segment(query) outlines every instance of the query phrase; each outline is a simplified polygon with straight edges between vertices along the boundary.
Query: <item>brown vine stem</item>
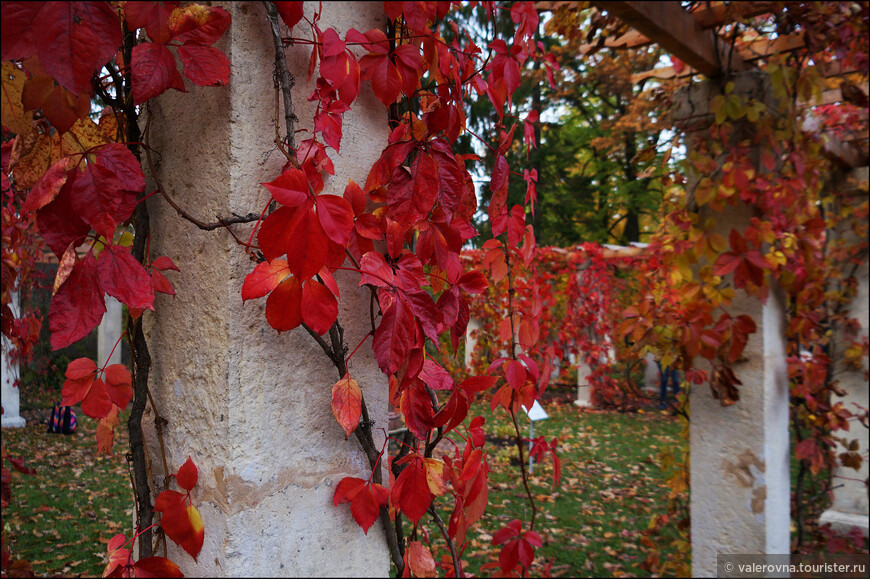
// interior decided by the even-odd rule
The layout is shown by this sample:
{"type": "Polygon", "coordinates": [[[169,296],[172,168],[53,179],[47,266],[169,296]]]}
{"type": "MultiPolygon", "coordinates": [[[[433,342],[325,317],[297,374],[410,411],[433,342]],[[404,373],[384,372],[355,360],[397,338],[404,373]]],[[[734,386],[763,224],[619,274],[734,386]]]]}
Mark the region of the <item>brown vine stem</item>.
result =
{"type": "MultiPolygon", "coordinates": [[[[260,215],[255,213],[250,213],[244,216],[234,214],[233,217],[227,218],[218,217],[218,221],[211,223],[205,222],[198,219],[190,214],[178,205],[173,198],[169,195],[164,186],[157,176],[154,162],[151,153],[151,148],[149,144],[150,125],[152,117],[149,113],[146,123],[144,148],[149,169],[158,191],[161,195],[169,204],[181,217],[197,226],[200,229],[206,231],[212,231],[222,227],[229,229],[229,225],[233,224],[254,222],[260,220],[260,215]]],[[[240,240],[230,231],[237,242],[242,245],[247,245],[240,240]]]]}
{"type": "MultiPolygon", "coordinates": [[[[528,474],[526,470],[526,464],[523,451],[522,436],[520,433],[515,411],[510,413],[515,430],[515,438],[518,450],[523,483],[531,508],[532,513],[529,526],[529,530],[534,530],[537,508],[533,498],[528,479],[528,474]]],[[[512,396],[512,407],[516,398],[515,391],[512,396]]]]}
{"type": "MultiPolygon", "coordinates": [[[[151,491],[147,470],[147,464],[142,427],[142,419],[147,401],[148,383],[151,360],[141,321],[128,316],[128,328],[134,328],[128,336],[130,345],[133,386],[133,397],[128,424],[130,450],[128,458],[133,468],[133,488],[136,499],[137,532],[143,531],[139,538],[139,560],[153,555],[152,532],[153,507],[151,500],[151,491]]],[[[141,163],[140,141],[141,135],[138,123],[138,114],[132,98],[132,83],[130,75],[120,78],[113,74],[116,98],[122,98],[125,123],[124,133],[128,148],[141,163]]],[[[145,262],[147,240],[150,228],[150,217],[145,203],[139,203],[133,213],[133,228],[136,233],[131,250],[133,257],[141,263],[145,262]]],[[[122,23],[123,43],[122,50],[124,62],[130,62],[135,41],[135,34],[122,23]]],[[[145,194],[141,192],[139,198],[143,198],[145,194]]]]}
{"type": "Polygon", "coordinates": [[[287,67],[281,35],[277,8],[273,2],[265,1],[263,3],[266,9],[267,15],[271,28],[273,42],[275,49],[275,60],[276,74],[281,87],[284,105],[284,115],[286,130],[286,141],[291,150],[295,150],[295,124],[298,120],[294,112],[291,89],[295,86],[295,79],[287,67]]]}
{"type": "Polygon", "coordinates": [[[153,411],[155,415],[154,422],[160,447],[162,463],[164,470],[163,490],[168,489],[171,478],[166,457],[165,445],[163,435],[164,426],[169,423],[165,419],[161,417],[157,409],[157,406],[149,390],[147,393],[153,411]]]}

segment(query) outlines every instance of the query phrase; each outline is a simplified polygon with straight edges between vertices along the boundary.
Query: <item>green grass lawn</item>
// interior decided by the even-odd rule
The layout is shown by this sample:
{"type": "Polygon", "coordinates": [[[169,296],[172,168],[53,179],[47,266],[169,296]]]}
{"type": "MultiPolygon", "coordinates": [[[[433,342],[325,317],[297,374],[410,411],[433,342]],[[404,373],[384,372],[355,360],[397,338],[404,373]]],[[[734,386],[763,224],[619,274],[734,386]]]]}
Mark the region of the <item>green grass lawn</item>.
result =
{"type": "MultiPolygon", "coordinates": [[[[545,545],[538,551],[531,575],[539,575],[542,567],[552,561],[553,576],[601,576],[650,575],[642,566],[648,553],[641,543],[641,531],[647,529],[653,514],[667,512],[669,488],[661,470],[656,464],[658,454],[663,451],[683,452],[686,444],[679,436],[681,427],[676,419],[656,410],[631,413],[584,411],[571,404],[544,403],[549,419],[535,423],[535,436],[558,437],[562,472],[561,484],[553,490],[552,462],[549,458],[534,467],[531,488],[539,509],[535,527],[542,537],[545,545]]],[[[521,481],[515,446],[498,444],[513,434],[513,428],[505,412],[499,409],[496,416],[485,405],[479,404],[471,410],[487,417],[487,435],[495,440],[488,445],[491,455],[489,506],[482,520],[468,535],[470,546],[465,554],[468,570],[476,575],[500,575],[500,569],[480,570],[481,565],[497,560],[499,548],[492,546],[492,534],[515,518],[527,521],[531,513],[521,481]]],[[[656,542],[663,551],[671,548],[669,539],[676,536],[675,528],[665,525],[656,542]]],[[[528,436],[529,421],[524,416],[520,425],[523,436],[528,436]]]]}
{"type": "Polygon", "coordinates": [[[3,446],[11,456],[23,457],[26,465],[36,469],[36,475],[30,476],[13,471],[11,503],[3,512],[3,526],[13,557],[29,560],[36,575],[101,576],[106,563],[106,543],[119,532],[131,535],[133,498],[123,452],[127,446],[126,413],[121,415],[122,427],[116,433],[115,456],[96,456],[96,421],[87,417],[77,408],[77,433],[69,436],[46,433],[46,425],[31,417],[23,429],[3,429],[3,446]]]}

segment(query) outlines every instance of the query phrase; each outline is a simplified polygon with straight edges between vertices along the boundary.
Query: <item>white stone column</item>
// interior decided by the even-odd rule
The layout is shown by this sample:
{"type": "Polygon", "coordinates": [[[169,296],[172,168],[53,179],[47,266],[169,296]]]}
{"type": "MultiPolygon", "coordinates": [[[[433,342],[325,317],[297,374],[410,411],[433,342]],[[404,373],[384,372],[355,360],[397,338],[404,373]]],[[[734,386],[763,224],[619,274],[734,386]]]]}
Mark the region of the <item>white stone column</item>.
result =
{"type": "Polygon", "coordinates": [[[101,322],[98,327],[97,348],[97,363],[101,368],[108,360],[108,365],[121,363],[121,344],[119,343],[115,346],[122,333],[122,304],[116,299],[110,296],[105,295],[106,311],[101,322]]]}
{"type": "MultiPolygon", "coordinates": [[[[242,303],[240,292],[244,278],[256,265],[226,231],[202,232],[156,197],[149,202],[152,233],[151,255],[171,257],[181,271],[169,273],[178,297],[157,296],[155,313],[145,312],[153,364],[149,383],[161,416],[168,421],[163,437],[170,471],[177,469],[190,454],[201,475],[194,496],[204,520],[205,542],[197,562],[172,544],[168,553],[188,576],[387,576],[390,557],[379,522],[365,535],[345,506],[333,507],[334,486],[345,476],[368,477],[369,463],[354,436],[347,440],[330,411],[330,389],[338,378],[336,369],[302,328],[280,335],[265,322],[265,299],[242,303]]],[[[170,91],[152,103],[151,144],[160,154],[159,176],[180,205],[203,220],[262,211],[270,196],[260,183],[276,179],[285,160],[274,145],[275,90],[273,84],[274,48],[262,2],[219,2],[232,15],[232,25],[218,45],[233,64],[229,87],[203,89],[187,83],[188,95],[170,91]]],[[[326,179],[326,193],[341,194],[350,178],[361,184],[388,140],[387,112],[365,82],[359,100],[345,116],[340,156],[330,151],[337,174],[326,179]]],[[[347,344],[354,348],[369,332],[369,295],[355,274],[336,272],[341,292],[339,315],[347,344]]],[[[351,371],[363,390],[376,432],[387,428],[388,384],[378,369],[369,342],[352,358],[351,371]]],[[[320,28],[336,27],[342,37],[351,27],[363,31],[387,26],[381,3],[325,3],[320,28]]],[[[314,104],[307,101],[317,75],[306,85],[310,45],[288,47],[288,67],[296,80],[292,98],[304,137],[311,136],[314,104]]],[[[163,481],[160,450],[151,431],[149,453],[154,480],[163,481]]],[[[306,15],[311,18],[318,3],[305,2],[306,15]]],[[[252,226],[234,226],[246,240],[252,226]]],[[[300,22],[293,34],[307,34],[307,26],[300,22]]]]}
{"type": "MultiPolygon", "coordinates": [[[[690,444],[691,527],[693,576],[714,578],[717,573],[717,555],[746,553],[769,554],[786,554],[790,553],[789,414],[788,384],[785,353],[785,310],[782,292],[774,286],[765,305],[739,291],[728,310],[732,316],[748,314],[757,322],[757,332],[750,337],[744,352],[745,359],[731,366],[743,385],[739,387],[740,401],[726,408],[712,397],[708,384],[692,387],[690,395],[691,415],[690,444]]],[[[680,120],[693,116],[696,123],[709,112],[709,101],[720,91],[716,82],[694,84],[678,103],[675,116],[680,120]]],[[[769,79],[764,73],[754,71],[735,76],[735,93],[772,101],[769,79]]],[[[716,231],[727,237],[732,227],[739,230],[749,224],[754,211],[742,205],[737,207],[728,206],[716,216],[716,231]]]]}
{"type": "MultiPolygon", "coordinates": [[[[848,439],[857,438],[859,445],[858,453],[864,457],[860,470],[838,467],[834,471],[833,505],[820,516],[820,524],[830,523],[835,530],[848,533],[852,527],[858,527],[867,537],[869,524],[867,487],[864,483],[868,477],[868,439],[866,429],[857,422],[852,422],[850,431],[838,434],[848,439]]],[[[868,368],[868,362],[865,358],[860,369],[842,363],[840,359],[835,360],[836,378],[845,394],[842,398],[836,397],[846,408],[856,413],[870,406],[869,386],[865,376],[868,368]]],[[[863,263],[855,273],[858,282],[857,293],[847,315],[857,320],[861,328],[857,340],[867,340],[870,323],[870,282],[868,278],[868,263],[866,253],[863,263]]],[[[867,195],[868,167],[853,171],[844,187],[836,192],[840,195],[867,195]]],[[[845,346],[841,331],[840,340],[836,345],[837,353],[840,357],[845,346]]],[[[859,241],[850,233],[841,232],[852,237],[851,242],[859,241]]]]}
{"type": "Polygon", "coordinates": [[[466,335],[464,355],[464,365],[467,372],[471,370],[474,357],[474,350],[478,341],[477,337],[471,333],[482,329],[482,325],[479,319],[475,318],[471,318],[468,323],[466,330],[466,335]]]}
{"type": "Polygon", "coordinates": [[[649,352],[644,356],[644,390],[650,393],[657,395],[660,393],[661,375],[653,353],[649,352]]]}
{"type": "Polygon", "coordinates": [[[585,363],[583,353],[578,357],[577,368],[578,373],[577,388],[577,398],[573,404],[579,407],[592,407],[591,394],[591,385],[588,380],[592,370],[589,365],[585,363]]]}
{"type": "MultiPolygon", "coordinates": [[[[13,359],[11,355],[12,345],[8,339],[2,337],[2,346],[0,350],[2,373],[2,406],[3,412],[0,418],[3,428],[18,428],[26,426],[26,420],[19,415],[20,409],[20,392],[17,383],[20,375],[18,361],[13,359]]],[[[10,307],[14,316],[20,315],[18,292],[13,292],[11,296],[10,307]]]]}

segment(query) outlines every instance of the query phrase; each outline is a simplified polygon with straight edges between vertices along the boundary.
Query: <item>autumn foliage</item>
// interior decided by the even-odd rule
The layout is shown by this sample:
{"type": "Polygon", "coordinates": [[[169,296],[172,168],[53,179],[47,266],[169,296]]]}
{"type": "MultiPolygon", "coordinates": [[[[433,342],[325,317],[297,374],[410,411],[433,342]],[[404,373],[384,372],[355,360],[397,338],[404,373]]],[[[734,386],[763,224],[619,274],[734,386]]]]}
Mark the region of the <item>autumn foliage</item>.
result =
{"type": "MultiPolygon", "coordinates": [[[[292,84],[282,66],[284,45],[308,46],[310,94],[293,93],[317,104],[307,138],[296,144],[296,119],[287,111],[283,136],[275,140],[287,163],[260,183],[269,196],[267,206],[250,209],[254,218],[222,219],[212,228],[181,211],[159,179],[148,192],[142,164],[153,165],[153,151],[138,122],[149,101],[170,90],[186,92],[185,83],[218,88],[232,82],[230,60],[215,46],[232,26],[230,13],[219,7],[171,2],[5,2],[2,9],[3,111],[3,335],[15,336],[23,353],[39,328],[34,317],[7,322],[8,303],[36,257],[33,226],[59,262],[48,319],[53,349],[63,348],[89,334],[105,314],[104,293],[126,305],[134,371],[78,358],[67,367],[63,403],[80,404],[84,413],[99,420],[98,449],[110,453],[120,410],[132,405],[130,424],[138,523],[131,540],[120,534],[110,542],[107,576],[180,576],[176,563],[152,555],[151,515],[158,511],[163,533],[196,560],[207,532],[194,502],[198,471],[191,458],[159,484],[153,507],[140,439],[151,362],[142,326],[143,311],[155,308],[155,293],[174,295],[171,258],[151,255],[147,197],[168,204],[201,229],[228,229],[253,263],[239,290],[243,301],[265,299],[265,322],[277,332],[307,331],[338,374],[322,391],[337,423],[327,427],[359,442],[371,468],[368,478],[345,477],[335,485],[334,506],[348,510],[365,534],[380,519],[397,572],[406,576],[461,575],[467,533],[487,507],[489,466],[482,418],[469,415],[476,396],[488,391],[492,408],[502,408],[514,427],[522,482],[531,506],[528,521],[513,520],[492,535],[502,575],[527,574],[542,543],[523,455],[529,441],[532,455],[554,460],[554,486],[560,477],[556,440],[522,440],[516,415],[542,397],[557,361],[569,353],[599,361],[611,344],[590,334],[631,342],[640,352],[657,351],[668,363],[681,364],[693,384],[708,382],[724,406],[738,402],[740,381],[729,367],[741,358],[756,322],[727,310],[737,290],[764,302],[778,283],[793,302],[789,328],[794,344],[811,343],[826,332],[825,254],[821,236],[827,224],[818,205],[825,166],[817,139],[803,138],[793,125],[760,127],[748,143],[740,123],[764,119],[759,103],[743,101],[728,89],[713,104],[713,123],[688,160],[699,180],[692,194],[700,213],[681,206],[671,211],[645,257],[635,301],[619,309],[615,279],[593,244],[563,255],[537,247],[530,219],[536,212],[538,171],[508,160],[537,146],[535,126],[542,112],[521,106],[516,96],[528,69],[537,68],[553,83],[557,60],[538,39],[539,15],[533,2],[479,3],[486,19],[509,15],[512,33],[479,46],[449,18],[453,2],[384,2],[387,30],[322,29],[319,3],[264,2],[279,49],[273,74],[288,103],[292,84]],[[363,182],[329,183],[344,138],[343,119],[367,90],[383,105],[389,140],[363,182]],[[369,347],[389,386],[389,400],[408,426],[395,457],[376,447],[363,389],[347,363],[361,347],[369,347]],[[465,379],[449,372],[473,312],[488,307],[500,323],[487,367],[465,379]],[[461,250],[475,236],[477,154],[459,153],[458,138],[469,133],[492,153],[486,213],[493,237],[465,264],[461,250]],[[352,272],[369,296],[370,331],[359,344],[345,344],[336,271],[352,272]],[[721,234],[707,217],[739,201],[759,209],[750,227],[721,234]],[[476,135],[466,119],[469,100],[491,104],[496,123],[486,135],[476,135]],[[542,257],[587,270],[586,277],[565,279],[539,265],[542,257]],[[508,202],[510,180],[526,184],[523,204],[508,202]],[[491,286],[500,286],[499,302],[481,300],[491,286]],[[749,147],[763,148],[760,164],[750,164],[749,147]],[[241,238],[230,226],[256,222],[241,238]],[[562,298],[566,314],[545,314],[562,298]],[[132,557],[132,541],[139,541],[139,560],[132,557]],[[91,119],[92,100],[103,108],[91,119]],[[590,297],[590,286],[608,289],[590,297]],[[180,491],[165,488],[173,477],[180,491]]],[[[843,428],[848,415],[825,395],[832,390],[826,353],[815,347],[812,364],[803,362],[795,345],[789,369],[804,413],[824,414],[828,425],[797,445],[798,456],[817,468],[831,460],[832,429],[843,428]]],[[[866,69],[867,56],[842,34],[834,46],[866,69]]],[[[618,395],[604,365],[596,378],[601,401],[618,395]]],[[[662,186],[680,189],[687,180],[664,166],[662,186]]],[[[828,33],[809,11],[803,23],[821,37],[828,33]]],[[[810,98],[812,78],[798,82],[794,95],[810,98]]],[[[781,74],[773,84],[788,96],[790,75],[781,74]]],[[[832,313],[842,319],[848,290],[832,313]]],[[[854,359],[866,351],[866,342],[850,347],[854,359]]],[[[836,259],[853,261],[859,253],[842,251],[836,259]]],[[[856,210],[866,220],[866,203],[856,210]]]]}

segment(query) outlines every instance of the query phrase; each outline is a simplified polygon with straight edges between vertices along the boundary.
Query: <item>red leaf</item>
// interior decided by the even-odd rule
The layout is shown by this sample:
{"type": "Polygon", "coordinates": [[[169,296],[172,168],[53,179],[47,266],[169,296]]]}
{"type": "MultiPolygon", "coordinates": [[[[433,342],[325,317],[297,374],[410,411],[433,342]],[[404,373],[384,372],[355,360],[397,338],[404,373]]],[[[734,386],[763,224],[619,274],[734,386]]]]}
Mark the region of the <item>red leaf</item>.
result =
{"type": "Polygon", "coordinates": [[[100,284],[96,261],[90,254],[75,265],[69,276],[53,297],[50,305],[49,322],[52,349],[56,350],[67,346],[88,335],[99,323],[106,310],[104,300],[104,293],[100,284]]]}
{"type": "Polygon", "coordinates": [[[91,388],[96,377],[97,366],[95,362],[88,358],[79,358],[69,363],[65,373],[66,380],[63,385],[62,394],[63,399],[61,404],[65,406],[70,406],[75,405],[83,400],[91,388]]]}
{"type": "Polygon", "coordinates": [[[400,407],[406,423],[411,432],[419,439],[426,439],[428,434],[434,427],[434,413],[431,400],[423,382],[419,379],[414,379],[408,387],[401,393],[400,407]]]}
{"type": "Polygon", "coordinates": [[[218,41],[231,24],[231,15],[224,8],[192,4],[174,11],[170,14],[169,25],[173,39],[184,44],[190,44],[211,45],[218,41]]]}
{"type": "Polygon", "coordinates": [[[49,169],[36,183],[31,189],[21,210],[26,213],[38,210],[52,202],[60,193],[68,179],[68,172],[73,166],[73,162],[71,157],[64,157],[49,168],[49,169]]]}
{"type": "Polygon", "coordinates": [[[393,296],[388,292],[382,291],[379,294],[379,299],[383,313],[383,317],[373,337],[373,347],[380,369],[386,373],[396,372],[403,364],[408,353],[415,343],[416,335],[416,323],[412,312],[403,299],[397,295],[393,296]]]}
{"type": "Polygon", "coordinates": [[[436,565],[432,554],[428,548],[419,541],[411,541],[408,547],[406,554],[407,563],[414,577],[436,577],[436,565]]]}
{"type": "Polygon", "coordinates": [[[309,182],[304,172],[298,169],[288,169],[281,174],[278,178],[271,182],[262,184],[271,192],[274,199],[283,205],[290,207],[297,207],[303,204],[308,197],[309,191],[309,182]]]}
{"type": "Polygon", "coordinates": [[[213,47],[193,44],[187,44],[178,48],[178,56],[184,67],[184,75],[198,86],[223,86],[228,84],[230,76],[230,63],[226,56],[219,50],[213,47]]]}
{"type": "Polygon", "coordinates": [[[189,456],[185,462],[179,469],[176,475],[176,479],[180,488],[190,491],[196,486],[198,478],[198,472],[197,468],[189,456]]]}
{"type": "Polygon", "coordinates": [[[287,253],[291,240],[291,236],[301,215],[295,208],[287,207],[280,207],[265,218],[258,233],[258,238],[261,250],[266,259],[271,261],[287,253]]]}
{"type": "Polygon", "coordinates": [[[141,559],[133,564],[135,577],[140,578],[180,578],[184,576],[179,567],[174,562],[164,557],[154,556],[141,559]]]}
{"type": "Polygon", "coordinates": [[[317,273],[327,261],[329,254],[329,240],[316,216],[311,209],[313,202],[309,200],[297,208],[281,207],[265,219],[258,236],[264,256],[271,260],[287,253],[288,266],[293,274],[302,279],[308,279],[317,273]]]}
{"type": "Polygon", "coordinates": [[[262,262],[257,265],[252,272],[247,275],[242,286],[241,295],[243,301],[259,298],[268,294],[278,286],[290,273],[285,259],[276,259],[269,262],[262,262]]]}
{"type": "Polygon", "coordinates": [[[355,520],[366,533],[377,518],[381,507],[386,505],[389,500],[389,491],[382,486],[354,477],[346,477],[338,483],[334,496],[334,505],[338,505],[347,502],[351,502],[351,512],[355,520]]]}
{"type": "Polygon", "coordinates": [[[421,380],[434,390],[452,390],[455,385],[453,379],[447,371],[435,361],[427,358],[424,362],[419,376],[421,380]]]}
{"type": "Polygon", "coordinates": [[[179,2],[170,1],[164,2],[128,2],[123,6],[128,28],[133,30],[144,27],[151,41],[164,44],[170,40],[170,33],[168,22],[171,13],[179,6],[179,2]]]}
{"type": "Polygon", "coordinates": [[[344,198],[333,195],[321,195],[316,198],[317,215],[325,233],[331,240],[340,245],[346,245],[354,226],[353,209],[344,198]]]}
{"type": "Polygon", "coordinates": [[[489,283],[483,273],[479,270],[473,270],[463,274],[457,283],[460,289],[471,294],[479,294],[484,292],[489,287],[489,283]]]}
{"type": "Polygon", "coordinates": [[[504,365],[505,376],[509,385],[517,391],[524,385],[527,379],[527,373],[526,369],[521,362],[514,360],[508,360],[504,365]]]}
{"type": "Polygon", "coordinates": [[[338,309],[337,301],[333,293],[325,286],[314,279],[309,279],[304,282],[302,292],[302,301],[305,305],[302,314],[303,321],[317,333],[321,335],[328,331],[337,319],[338,309]]]}
{"type": "Polygon", "coordinates": [[[419,83],[420,71],[423,65],[419,47],[412,44],[405,44],[396,48],[395,55],[395,59],[396,65],[402,79],[402,91],[406,96],[411,96],[415,93],[419,83]]]}
{"type": "Polygon", "coordinates": [[[121,548],[126,542],[126,537],[122,534],[118,534],[109,540],[107,547],[108,549],[108,563],[103,573],[103,577],[121,576],[113,573],[119,566],[123,569],[130,561],[130,550],[121,548]]]}
{"type": "Polygon", "coordinates": [[[338,484],[334,493],[334,507],[347,502],[351,502],[362,489],[367,481],[354,477],[344,477],[338,484]]]}
{"type": "Polygon", "coordinates": [[[121,364],[114,364],[107,367],[105,370],[106,385],[109,397],[113,404],[122,410],[126,408],[133,395],[132,382],[131,374],[125,366],[121,364]]]}
{"type": "Polygon", "coordinates": [[[713,274],[719,276],[724,276],[734,271],[742,262],[742,260],[740,256],[731,252],[727,252],[719,256],[714,265],[713,270],[713,274]]]}
{"type": "Polygon", "coordinates": [[[415,456],[400,473],[391,489],[391,503],[402,511],[413,524],[417,524],[420,519],[427,510],[434,497],[429,488],[422,458],[415,456]]]}
{"type": "MultiPolygon", "coordinates": [[[[84,236],[90,231],[90,226],[81,219],[72,207],[69,181],[56,198],[37,213],[37,223],[40,233],[48,245],[58,258],[61,258],[71,243],[78,240],[83,240],[84,236]]],[[[70,180],[74,178],[75,172],[69,176],[70,180]]]]}
{"type": "Polygon", "coordinates": [[[315,132],[321,132],[325,143],[337,151],[340,149],[340,143],[343,135],[342,130],[342,123],[343,115],[349,108],[345,102],[341,101],[334,101],[327,107],[314,117],[314,128],[315,132]]]}
{"type": "Polygon", "coordinates": [[[459,386],[471,394],[481,392],[492,388],[496,383],[498,379],[496,376],[472,376],[463,381],[459,386]]]}
{"type": "MultiPolygon", "coordinates": [[[[43,68],[60,84],[76,95],[91,92],[91,76],[113,57],[122,43],[121,27],[113,8],[105,2],[45,2],[33,22],[35,51],[43,68]]],[[[8,9],[4,2],[4,21],[8,9]]]]}
{"type": "Polygon", "coordinates": [[[147,271],[130,253],[127,247],[110,245],[105,247],[97,259],[100,282],[104,291],[129,307],[141,309],[153,309],[154,295],[150,278],[147,271]]]}
{"type": "Polygon", "coordinates": [[[88,416],[96,419],[100,419],[108,415],[112,408],[112,403],[109,397],[105,383],[102,379],[96,378],[81,404],[82,411],[88,416]]]}
{"type": "Polygon", "coordinates": [[[169,281],[160,271],[154,270],[151,274],[151,287],[153,291],[163,293],[174,296],[176,295],[175,291],[172,285],[169,281]]]}
{"type": "Polygon", "coordinates": [[[343,197],[351,205],[354,216],[360,216],[365,212],[367,200],[365,195],[360,187],[351,179],[345,189],[343,197]]]}
{"type": "MultiPolygon", "coordinates": [[[[175,542],[196,559],[202,547],[204,536],[204,529],[201,517],[197,509],[191,505],[185,505],[183,501],[178,506],[164,511],[161,520],[161,526],[169,538],[175,542]]],[[[174,491],[163,491],[165,493],[174,491]]],[[[155,501],[155,510],[157,510],[155,501]]]]}
{"type": "Polygon", "coordinates": [[[78,119],[87,117],[90,110],[90,100],[88,92],[76,96],[62,86],[55,86],[55,81],[51,77],[43,76],[32,76],[25,84],[21,99],[25,111],[40,109],[52,125],[61,133],[67,132],[78,119]]]}
{"type": "Polygon", "coordinates": [[[169,269],[177,271],[181,271],[179,269],[169,257],[162,256],[155,259],[151,262],[151,267],[158,270],[163,271],[169,269]]]}
{"type": "Polygon", "coordinates": [[[402,78],[397,68],[389,58],[387,37],[382,31],[374,29],[367,32],[365,36],[371,43],[368,47],[371,52],[360,59],[359,63],[362,70],[364,80],[371,80],[374,93],[385,105],[389,106],[398,99],[402,89],[402,78]]]}
{"type": "Polygon", "coordinates": [[[71,204],[76,213],[104,237],[111,240],[116,225],[130,217],[136,205],[137,193],[144,189],[144,175],[136,158],[125,146],[119,143],[111,143],[93,150],[83,172],[77,173],[70,186],[71,204]]]}
{"type": "Polygon", "coordinates": [[[33,32],[40,30],[40,12],[44,7],[46,3],[26,2],[2,2],[2,33],[0,33],[0,42],[2,42],[2,60],[22,60],[36,53],[36,45],[33,38],[33,32]]]}
{"type": "Polygon", "coordinates": [[[302,288],[297,277],[289,276],[276,287],[268,296],[266,307],[266,317],[270,326],[279,331],[289,331],[300,325],[302,321],[302,313],[301,309],[302,299],[302,288]]]}
{"type": "Polygon", "coordinates": [[[291,234],[290,244],[287,248],[287,262],[291,273],[303,280],[312,277],[326,264],[329,248],[326,235],[317,217],[311,209],[311,202],[296,209],[301,216],[291,234]]]}
{"type": "MultiPolygon", "coordinates": [[[[361,405],[362,393],[358,383],[347,374],[335,383],[332,388],[332,398],[331,407],[333,415],[346,434],[346,438],[350,436],[358,426],[361,414],[361,405]]],[[[338,489],[335,495],[338,496],[338,489]]]]}
{"type": "Polygon", "coordinates": [[[287,27],[292,30],[295,25],[300,21],[301,21],[304,15],[302,1],[279,1],[274,3],[280,16],[287,27]]]}
{"type": "Polygon", "coordinates": [[[177,70],[175,59],[171,53],[164,45],[151,42],[147,42],[133,46],[131,68],[134,104],[141,104],[161,94],[170,88],[186,92],[183,79],[177,70]]]}
{"type": "Polygon", "coordinates": [[[171,490],[164,491],[155,499],[154,510],[161,512],[169,510],[178,509],[183,507],[185,499],[185,495],[177,491],[171,490]]]}

